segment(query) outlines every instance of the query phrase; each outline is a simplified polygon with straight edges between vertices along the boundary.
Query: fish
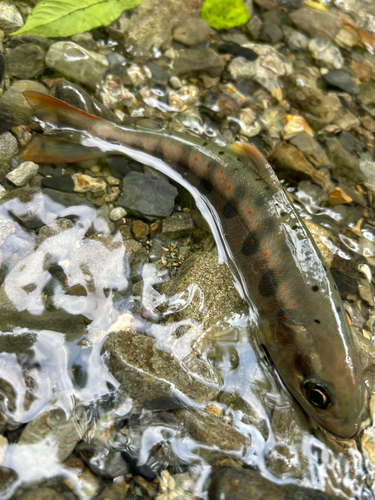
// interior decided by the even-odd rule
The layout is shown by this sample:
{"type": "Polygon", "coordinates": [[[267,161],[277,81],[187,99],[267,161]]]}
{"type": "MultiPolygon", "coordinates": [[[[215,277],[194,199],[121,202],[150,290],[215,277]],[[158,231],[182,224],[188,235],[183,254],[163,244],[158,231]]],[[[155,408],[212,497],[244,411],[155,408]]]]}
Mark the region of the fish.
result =
{"type": "Polygon", "coordinates": [[[289,392],[319,427],[341,439],[349,439],[357,434],[365,415],[368,396],[359,359],[338,289],[313,239],[280,183],[271,166],[257,148],[250,143],[237,142],[225,147],[201,138],[162,128],[150,120],[140,119],[130,126],[120,126],[87,113],[53,97],[33,91],[24,91],[24,95],[34,111],[34,118],[38,120],[45,133],[35,135],[22,154],[22,159],[38,163],[53,162],[75,162],[115,152],[125,154],[158,169],[166,170],[167,175],[186,185],[192,191],[199,192],[214,222],[219,225],[218,238],[223,240],[225,248],[238,269],[249,303],[254,309],[260,322],[257,331],[258,342],[268,355],[289,392]]]}

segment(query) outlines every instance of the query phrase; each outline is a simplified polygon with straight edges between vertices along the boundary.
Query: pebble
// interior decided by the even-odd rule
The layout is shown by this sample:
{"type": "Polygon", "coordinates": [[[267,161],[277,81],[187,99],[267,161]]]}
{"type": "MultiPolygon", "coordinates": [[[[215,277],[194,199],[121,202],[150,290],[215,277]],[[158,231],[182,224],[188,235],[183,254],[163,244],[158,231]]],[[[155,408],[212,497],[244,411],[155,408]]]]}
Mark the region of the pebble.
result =
{"type": "Polygon", "coordinates": [[[6,161],[8,160],[15,155],[18,151],[18,146],[17,141],[13,135],[9,132],[6,132],[0,135],[0,161],[6,161]]]}
{"type": "Polygon", "coordinates": [[[135,96],[128,89],[124,87],[119,77],[114,75],[107,75],[104,83],[101,88],[100,92],[100,96],[104,105],[109,108],[113,108],[117,106],[122,105],[127,106],[131,108],[135,105],[137,101],[135,96]]]}
{"type": "Polygon", "coordinates": [[[173,239],[182,237],[192,233],[194,229],[194,222],[190,213],[191,212],[179,212],[181,213],[176,213],[162,221],[162,236],[173,239]]]}
{"type": "Polygon", "coordinates": [[[288,140],[298,134],[303,133],[303,132],[312,137],[313,137],[314,133],[313,132],[306,121],[303,116],[293,115],[286,115],[284,119],[286,123],[281,130],[281,134],[284,140],[288,140]]]}
{"type": "Polygon", "coordinates": [[[92,193],[103,191],[106,189],[106,184],[104,180],[92,177],[81,173],[77,173],[72,175],[71,177],[74,183],[74,191],[82,193],[87,192],[94,192],[92,193]]]}
{"type": "Polygon", "coordinates": [[[122,219],[122,218],[126,217],[127,213],[125,209],[121,207],[117,207],[117,208],[112,209],[109,214],[109,217],[111,221],[115,222],[122,219]]]}
{"type": "Polygon", "coordinates": [[[0,29],[5,30],[15,30],[23,26],[24,23],[21,15],[14,4],[3,0],[0,4],[0,29]]]}
{"type": "Polygon", "coordinates": [[[284,36],[289,47],[292,51],[305,50],[308,48],[309,38],[304,34],[292,29],[288,26],[283,26],[284,36]]]}
{"type": "Polygon", "coordinates": [[[7,179],[17,186],[23,186],[29,182],[37,173],[39,169],[38,165],[30,161],[22,163],[8,174],[6,176],[7,179]]]}
{"type": "Polygon", "coordinates": [[[246,26],[252,37],[256,40],[258,39],[262,28],[263,23],[259,16],[255,15],[254,15],[247,24],[246,26]]]}
{"type": "Polygon", "coordinates": [[[76,80],[92,89],[97,89],[101,83],[108,68],[109,64],[107,58],[103,55],[85,49],[74,42],[65,41],[52,44],[47,53],[45,61],[48,67],[65,76],[76,80]]]}
{"type": "Polygon", "coordinates": [[[258,56],[257,53],[250,49],[234,43],[222,43],[218,48],[219,52],[222,53],[230,54],[236,57],[242,57],[250,61],[256,60],[258,56]]]}
{"type": "Polygon", "coordinates": [[[147,65],[152,74],[152,79],[157,83],[165,85],[167,84],[170,77],[169,73],[163,68],[160,65],[153,62],[149,62],[147,65]]]}
{"type": "Polygon", "coordinates": [[[14,78],[25,79],[36,77],[43,73],[45,65],[44,65],[46,54],[42,47],[35,44],[24,43],[13,49],[6,52],[5,58],[5,62],[8,75],[14,77],[14,78]]]}
{"type": "Polygon", "coordinates": [[[200,91],[196,86],[192,85],[182,86],[178,91],[171,91],[169,94],[169,104],[173,110],[178,111],[182,111],[191,106],[195,104],[199,99],[200,95],[200,91]]]}
{"type": "Polygon", "coordinates": [[[192,17],[188,17],[184,20],[182,25],[175,28],[173,32],[173,39],[187,46],[192,46],[204,42],[208,40],[210,35],[211,29],[208,22],[204,19],[192,17]]]}
{"type": "Polygon", "coordinates": [[[172,213],[174,206],[174,200],[178,193],[177,189],[169,183],[139,172],[131,172],[123,179],[123,190],[121,195],[117,201],[118,205],[122,206],[129,212],[137,216],[143,217],[150,221],[161,217],[167,217],[172,213]]]}
{"type": "Polygon", "coordinates": [[[75,183],[71,176],[67,174],[63,174],[63,175],[51,177],[46,177],[42,179],[42,186],[45,187],[58,190],[65,192],[72,193],[75,187],[75,183]]]}
{"type": "Polygon", "coordinates": [[[325,38],[315,38],[310,41],[308,47],[314,58],[316,59],[317,63],[323,66],[334,67],[332,68],[339,69],[343,67],[344,60],[339,48],[333,45],[330,41],[325,38]]]}
{"type": "Polygon", "coordinates": [[[269,22],[264,22],[259,36],[261,40],[265,41],[267,43],[273,44],[273,45],[278,43],[282,40],[283,36],[283,33],[280,27],[276,24],[269,22]]]}
{"type": "Polygon", "coordinates": [[[233,500],[251,500],[255,499],[280,500],[290,500],[294,499],[307,500],[336,500],[336,496],[329,495],[319,491],[308,488],[304,488],[294,484],[276,484],[261,476],[259,472],[248,468],[236,467],[220,467],[216,466],[212,469],[208,500],[219,500],[226,498],[233,500]]]}
{"type": "Polygon", "coordinates": [[[112,176],[108,176],[106,179],[106,182],[111,186],[118,186],[120,183],[121,182],[120,179],[117,178],[112,176]]]}
{"type": "Polygon", "coordinates": [[[215,77],[220,76],[224,68],[224,63],[221,57],[213,49],[207,48],[201,48],[203,49],[188,50],[176,50],[176,57],[174,61],[173,70],[174,74],[178,76],[192,77],[197,75],[200,76],[204,74],[208,76],[215,77]]]}
{"type": "Polygon", "coordinates": [[[147,66],[141,66],[137,64],[133,63],[128,67],[127,68],[127,74],[132,84],[137,87],[144,85],[147,79],[149,79],[153,76],[150,70],[147,66]]]}
{"type": "Polygon", "coordinates": [[[149,233],[149,225],[140,220],[137,220],[133,222],[132,227],[132,232],[136,240],[142,240],[146,239],[149,233]]]}
{"type": "Polygon", "coordinates": [[[350,94],[357,95],[360,93],[360,88],[355,81],[351,78],[350,74],[344,71],[336,70],[331,70],[324,74],[323,73],[323,78],[331,85],[340,89],[350,94]]]}

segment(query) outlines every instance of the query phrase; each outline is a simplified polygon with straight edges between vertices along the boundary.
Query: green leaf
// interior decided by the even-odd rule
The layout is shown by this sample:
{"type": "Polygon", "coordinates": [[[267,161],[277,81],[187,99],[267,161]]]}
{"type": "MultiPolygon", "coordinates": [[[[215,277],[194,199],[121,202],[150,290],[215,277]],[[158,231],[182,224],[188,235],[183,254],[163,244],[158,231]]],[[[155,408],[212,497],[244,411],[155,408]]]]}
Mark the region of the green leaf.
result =
{"type": "Polygon", "coordinates": [[[140,4],[143,0],[41,0],[35,7],[23,27],[22,27],[11,35],[34,34],[46,37],[67,37],[75,34],[84,32],[100,26],[107,26],[121,15],[123,11],[135,7],[140,4]]]}
{"type": "Polygon", "coordinates": [[[207,20],[211,27],[219,30],[222,29],[227,29],[244,24],[249,20],[249,15],[244,5],[243,0],[205,0],[201,13],[201,17],[207,20]]]}

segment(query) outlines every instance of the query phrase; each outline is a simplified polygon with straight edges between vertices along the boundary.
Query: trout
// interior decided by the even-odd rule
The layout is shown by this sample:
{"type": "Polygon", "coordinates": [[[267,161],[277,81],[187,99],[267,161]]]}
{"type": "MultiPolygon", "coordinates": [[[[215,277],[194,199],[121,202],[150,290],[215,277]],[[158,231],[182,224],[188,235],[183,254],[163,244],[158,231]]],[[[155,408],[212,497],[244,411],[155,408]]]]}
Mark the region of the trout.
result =
{"type": "Polygon", "coordinates": [[[337,287],[313,239],[284,191],[270,165],[260,152],[251,144],[237,142],[226,148],[200,138],[161,128],[149,120],[141,119],[132,126],[120,126],[84,112],[57,99],[35,92],[27,91],[23,93],[44,129],[44,134],[34,136],[21,157],[38,163],[49,162],[74,162],[111,153],[121,153],[165,172],[171,177],[200,193],[211,215],[211,220],[220,225],[216,237],[223,240],[226,250],[232,257],[239,271],[249,302],[258,312],[261,326],[258,330],[258,342],[268,354],[287,388],[302,407],[320,427],[340,438],[347,439],[356,435],[364,415],[366,403],[366,391],[358,357],[337,287]]]}

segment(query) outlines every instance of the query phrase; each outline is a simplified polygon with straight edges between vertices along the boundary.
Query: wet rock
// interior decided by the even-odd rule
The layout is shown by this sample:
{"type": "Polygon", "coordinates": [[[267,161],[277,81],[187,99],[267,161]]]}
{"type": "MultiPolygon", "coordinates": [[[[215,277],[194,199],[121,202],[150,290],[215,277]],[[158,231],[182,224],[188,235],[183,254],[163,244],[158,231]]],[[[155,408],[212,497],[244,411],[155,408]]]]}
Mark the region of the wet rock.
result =
{"type": "Polygon", "coordinates": [[[176,91],[171,91],[169,94],[169,103],[172,109],[178,111],[182,111],[191,106],[195,104],[198,100],[200,96],[200,91],[196,86],[192,85],[183,86],[176,91]]]}
{"type": "MultiPolygon", "coordinates": [[[[3,54],[0,51],[0,84],[2,83],[4,75],[5,69],[5,62],[3,54]]],[[[1,130],[0,132],[1,134],[1,130]]]]}
{"type": "Polygon", "coordinates": [[[120,105],[131,107],[135,105],[137,101],[133,93],[124,87],[119,77],[112,75],[107,75],[104,83],[101,89],[100,96],[105,106],[109,108],[113,108],[120,105]]]}
{"type": "Polygon", "coordinates": [[[300,150],[307,159],[315,166],[321,167],[322,166],[328,166],[330,163],[323,149],[319,143],[312,137],[306,133],[303,132],[296,135],[289,139],[289,142],[300,150]]]}
{"type": "Polygon", "coordinates": [[[162,236],[173,239],[182,237],[192,233],[194,229],[194,223],[192,218],[190,212],[182,212],[180,213],[176,213],[162,221],[162,236]]]}
{"type": "Polygon", "coordinates": [[[44,224],[46,215],[44,200],[41,190],[38,188],[19,188],[5,195],[0,201],[0,205],[4,205],[6,210],[20,221],[25,226],[29,228],[36,228],[44,224]]]}
{"type": "Polygon", "coordinates": [[[117,207],[117,208],[112,209],[109,214],[109,217],[111,221],[115,222],[122,219],[123,218],[127,215],[127,213],[125,209],[121,207],[117,207]]]}
{"type": "Polygon", "coordinates": [[[140,220],[138,220],[133,222],[132,226],[132,230],[134,237],[138,240],[142,240],[146,239],[149,233],[149,225],[140,220]]]}
{"type": "Polygon", "coordinates": [[[64,500],[65,498],[63,495],[51,488],[45,487],[39,488],[31,490],[24,493],[17,498],[20,500],[64,500]]]}
{"type": "MultiPolygon", "coordinates": [[[[83,336],[86,332],[87,319],[81,315],[71,315],[63,310],[51,311],[44,311],[42,315],[38,316],[31,314],[26,311],[20,311],[8,310],[1,308],[0,311],[0,331],[5,332],[12,330],[12,329],[21,325],[24,328],[39,330],[49,330],[59,332],[66,334],[68,340],[83,336]]],[[[3,301],[1,306],[4,306],[3,301]]]]}
{"type": "Polygon", "coordinates": [[[209,500],[219,500],[223,498],[229,498],[232,500],[319,500],[333,500],[338,497],[331,496],[319,491],[290,484],[276,484],[262,477],[259,472],[251,469],[224,467],[219,467],[215,466],[212,471],[209,493],[209,500]]]}
{"type": "Polygon", "coordinates": [[[66,80],[61,80],[50,90],[50,95],[64,101],[71,105],[76,107],[81,110],[91,114],[95,114],[95,107],[91,98],[89,94],[84,90],[77,85],[73,83],[66,80]]]}
{"type": "Polygon", "coordinates": [[[64,175],[43,178],[41,183],[43,187],[54,189],[69,193],[72,193],[75,187],[75,183],[71,176],[67,174],[62,174],[64,175]]]}
{"type": "Polygon", "coordinates": [[[124,207],[127,211],[137,216],[146,218],[148,220],[153,220],[162,217],[167,217],[172,213],[174,206],[174,200],[178,193],[176,188],[170,184],[166,182],[139,172],[131,172],[124,178],[123,185],[123,191],[117,202],[120,206],[124,207]]]}
{"type": "Polygon", "coordinates": [[[275,44],[281,41],[283,37],[283,33],[279,26],[273,23],[269,22],[264,22],[260,33],[260,39],[266,42],[266,43],[275,44]]]}
{"type": "Polygon", "coordinates": [[[12,84],[10,88],[6,90],[0,98],[0,133],[18,125],[28,124],[33,114],[33,110],[21,92],[25,90],[32,90],[44,93],[48,93],[46,88],[38,82],[27,80],[21,80],[12,84]]]}
{"type": "Polygon", "coordinates": [[[221,57],[213,50],[209,48],[203,48],[201,49],[181,50],[174,52],[176,53],[176,57],[174,61],[173,71],[175,75],[187,77],[207,75],[211,77],[215,77],[220,76],[224,68],[224,63],[221,57]]]}
{"type": "Polygon", "coordinates": [[[47,226],[42,227],[39,232],[38,237],[38,243],[39,245],[48,238],[52,237],[74,227],[73,223],[70,219],[66,219],[62,218],[57,220],[51,224],[47,226]]]}
{"type": "Polygon", "coordinates": [[[30,161],[22,163],[8,174],[6,176],[7,179],[17,186],[22,186],[28,183],[37,173],[39,169],[38,165],[30,161]]]}
{"type": "Polygon", "coordinates": [[[18,442],[19,446],[35,444],[47,438],[55,440],[57,447],[55,452],[59,461],[63,461],[71,454],[77,443],[83,436],[86,430],[87,418],[84,408],[77,403],[72,401],[72,406],[66,413],[63,409],[52,405],[51,409],[45,411],[41,413],[33,420],[28,423],[22,433],[18,442]]]}
{"type": "Polygon", "coordinates": [[[176,41],[188,46],[195,45],[204,42],[208,40],[211,29],[208,22],[204,19],[189,17],[184,20],[183,24],[174,29],[173,33],[173,37],[176,41]]]}
{"type": "Polygon", "coordinates": [[[242,57],[250,61],[254,60],[258,57],[257,53],[250,49],[246,47],[242,47],[242,46],[235,43],[222,43],[218,48],[219,52],[221,53],[230,54],[236,57],[242,57]]]}
{"type": "Polygon", "coordinates": [[[98,438],[94,437],[88,442],[82,441],[76,448],[76,452],[79,456],[90,468],[95,474],[108,478],[114,478],[122,475],[126,475],[129,471],[127,464],[121,455],[121,451],[110,450],[106,444],[98,438]]]}
{"type": "Polygon", "coordinates": [[[311,127],[321,128],[330,123],[334,120],[337,110],[341,109],[342,105],[336,95],[326,95],[317,87],[315,78],[307,72],[297,72],[287,78],[287,83],[285,87],[285,92],[287,100],[294,106],[304,111],[304,116],[311,127]]]}
{"type": "Polygon", "coordinates": [[[146,2],[141,4],[136,10],[131,20],[126,19],[122,23],[121,28],[124,33],[127,45],[133,45],[133,51],[146,57],[153,52],[154,49],[160,49],[164,42],[168,42],[172,37],[172,31],[176,24],[182,24],[185,19],[196,14],[198,19],[200,16],[200,10],[203,2],[200,0],[155,0],[152,2],[146,2]]]}
{"type": "Polygon", "coordinates": [[[8,160],[16,154],[18,150],[18,145],[16,140],[14,136],[9,132],[6,132],[0,135],[0,161],[6,161],[8,160]]]}
{"type": "MultiPolygon", "coordinates": [[[[206,252],[197,252],[190,257],[179,269],[175,278],[162,284],[159,290],[168,297],[179,295],[181,300],[187,300],[189,296],[189,288],[193,283],[197,288],[197,292],[191,297],[185,307],[170,315],[170,321],[180,321],[188,319],[192,319],[199,323],[203,323],[204,328],[214,325],[220,320],[236,311],[244,310],[247,307],[240,297],[233,283],[233,278],[227,266],[220,262],[218,258],[214,255],[206,252]],[[198,305],[203,303],[205,304],[205,309],[198,305]]],[[[165,310],[165,305],[160,306],[161,310],[165,310]]]]}
{"type": "Polygon", "coordinates": [[[258,39],[260,34],[263,22],[262,21],[257,15],[254,15],[246,25],[248,30],[252,37],[256,40],[258,39]]]}
{"type": "Polygon", "coordinates": [[[5,59],[7,74],[15,78],[26,79],[35,77],[41,75],[44,69],[44,64],[46,53],[40,46],[33,44],[29,44],[25,43],[20,45],[13,49],[6,52],[5,59]]]}
{"type": "MultiPolygon", "coordinates": [[[[158,348],[153,338],[132,332],[121,331],[117,333],[111,333],[106,340],[102,349],[102,354],[106,353],[106,362],[111,373],[121,384],[119,390],[121,395],[131,397],[138,406],[153,409],[170,409],[180,405],[174,392],[174,387],[196,402],[202,402],[214,399],[218,392],[218,387],[212,384],[206,385],[191,377],[180,365],[171,354],[158,348]]],[[[201,377],[204,381],[204,370],[207,366],[203,363],[201,377]]]]}
{"type": "Polygon", "coordinates": [[[288,140],[300,133],[304,133],[311,137],[314,135],[313,132],[306,121],[303,116],[293,115],[286,115],[284,119],[286,123],[280,132],[283,139],[288,140]]]}
{"type": "Polygon", "coordinates": [[[149,68],[152,74],[152,79],[157,83],[159,83],[165,85],[167,84],[170,77],[169,73],[158,64],[157,64],[153,62],[149,62],[148,64],[148,68],[149,68]]]}
{"type": "Polygon", "coordinates": [[[232,451],[243,452],[250,444],[250,439],[237,431],[235,425],[228,423],[221,419],[209,414],[204,414],[200,412],[182,409],[179,409],[174,412],[177,417],[183,424],[193,439],[210,447],[214,446],[223,451],[232,451]]]}
{"type": "Polygon", "coordinates": [[[309,42],[309,38],[303,34],[293,29],[288,26],[283,26],[284,36],[289,47],[292,51],[305,50],[307,49],[309,42]]]}
{"type": "Polygon", "coordinates": [[[350,94],[356,95],[360,93],[360,88],[351,77],[350,74],[344,71],[334,70],[330,70],[329,72],[323,75],[324,80],[331,85],[340,89],[350,94]]]}
{"type": "MultiPolygon", "coordinates": [[[[45,196],[48,196],[49,199],[59,205],[62,205],[61,216],[66,217],[70,215],[76,216],[81,215],[83,210],[89,215],[93,216],[94,210],[94,205],[85,199],[78,196],[79,195],[68,193],[64,193],[53,189],[45,188],[42,191],[45,196]],[[84,210],[85,207],[88,210],[84,210]]],[[[54,206],[54,210],[58,207],[54,206]]],[[[60,214],[60,210],[56,213],[60,214]]]]}
{"type": "Polygon", "coordinates": [[[247,43],[249,48],[258,54],[258,58],[252,62],[240,57],[233,59],[228,66],[229,72],[234,80],[246,78],[252,79],[262,85],[268,90],[272,92],[273,88],[280,88],[280,84],[277,78],[290,74],[292,70],[292,66],[283,55],[278,52],[273,46],[251,43],[247,43]]]}
{"type": "Polygon", "coordinates": [[[345,150],[337,138],[332,137],[326,140],[326,149],[327,155],[331,162],[334,166],[332,170],[338,176],[354,184],[360,184],[365,181],[365,177],[362,173],[359,167],[359,162],[356,157],[345,150]]]}
{"type": "Polygon", "coordinates": [[[74,183],[74,191],[79,193],[90,192],[96,193],[97,192],[104,191],[106,187],[105,181],[101,179],[94,178],[90,176],[79,173],[72,175],[72,179],[74,183]]]}
{"type": "Polygon", "coordinates": [[[307,33],[311,36],[316,38],[319,37],[331,39],[339,32],[340,26],[340,19],[335,15],[335,11],[320,11],[317,9],[312,9],[308,7],[303,7],[303,8],[293,11],[289,17],[299,29],[307,33]]]}
{"type": "Polygon", "coordinates": [[[275,167],[276,173],[279,170],[290,170],[294,172],[294,175],[299,174],[299,177],[305,178],[309,178],[324,189],[330,189],[332,186],[328,173],[321,170],[316,170],[313,166],[296,147],[291,144],[279,144],[273,151],[269,158],[270,162],[275,167]]]}
{"type": "Polygon", "coordinates": [[[325,38],[317,38],[310,41],[308,47],[313,56],[319,65],[328,67],[332,67],[336,69],[340,69],[344,65],[344,60],[338,47],[337,47],[325,38]]]}
{"type": "Polygon", "coordinates": [[[101,83],[108,68],[108,61],[105,56],[85,49],[74,43],[69,41],[57,42],[52,45],[47,54],[45,62],[48,67],[65,76],[74,79],[91,88],[96,89],[101,83]]]}
{"type": "Polygon", "coordinates": [[[21,15],[14,4],[9,2],[4,1],[0,3],[0,29],[5,30],[15,30],[23,26],[23,20],[21,15]]]}

